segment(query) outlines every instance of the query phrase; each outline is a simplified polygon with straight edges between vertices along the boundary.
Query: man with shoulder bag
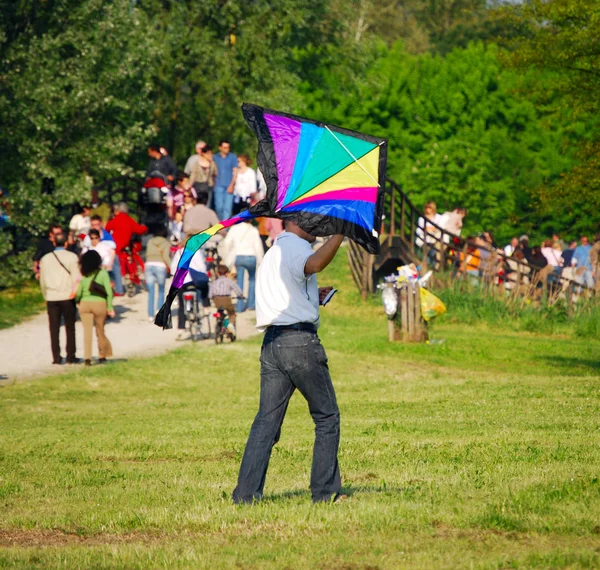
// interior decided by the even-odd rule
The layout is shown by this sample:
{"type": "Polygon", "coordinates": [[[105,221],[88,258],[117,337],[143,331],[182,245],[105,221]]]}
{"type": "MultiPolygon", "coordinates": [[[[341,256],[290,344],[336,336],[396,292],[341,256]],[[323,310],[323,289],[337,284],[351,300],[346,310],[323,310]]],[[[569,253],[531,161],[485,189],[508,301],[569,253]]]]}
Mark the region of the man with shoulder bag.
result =
{"type": "Polygon", "coordinates": [[[76,308],[74,299],[78,283],[81,277],[79,268],[77,255],[64,249],[68,237],[62,233],[55,236],[55,251],[45,254],[40,261],[40,283],[42,294],[46,302],[48,312],[53,364],[62,364],[62,360],[59,337],[61,320],[64,320],[66,335],[66,363],[78,363],[76,356],[75,323],[76,319],[76,308]]]}

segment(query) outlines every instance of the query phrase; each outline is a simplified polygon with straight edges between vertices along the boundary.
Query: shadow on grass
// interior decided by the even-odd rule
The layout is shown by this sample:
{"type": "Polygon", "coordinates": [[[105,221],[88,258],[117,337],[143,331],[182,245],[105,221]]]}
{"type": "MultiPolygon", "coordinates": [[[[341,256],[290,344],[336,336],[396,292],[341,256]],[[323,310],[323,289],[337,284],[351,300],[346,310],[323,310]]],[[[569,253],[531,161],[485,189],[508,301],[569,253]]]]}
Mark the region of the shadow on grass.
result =
{"type": "MultiPolygon", "coordinates": [[[[373,486],[363,485],[350,485],[341,487],[340,494],[347,495],[349,498],[355,495],[368,494],[401,494],[406,491],[406,488],[392,487],[385,485],[377,485],[373,486]]],[[[294,490],[265,496],[261,502],[276,502],[300,498],[304,499],[311,500],[311,494],[309,490],[294,490]]]]}
{"type": "Polygon", "coordinates": [[[541,359],[552,365],[560,367],[561,371],[568,372],[569,370],[573,372],[578,371],[586,371],[600,373],[600,360],[593,360],[559,356],[548,356],[541,359]]]}

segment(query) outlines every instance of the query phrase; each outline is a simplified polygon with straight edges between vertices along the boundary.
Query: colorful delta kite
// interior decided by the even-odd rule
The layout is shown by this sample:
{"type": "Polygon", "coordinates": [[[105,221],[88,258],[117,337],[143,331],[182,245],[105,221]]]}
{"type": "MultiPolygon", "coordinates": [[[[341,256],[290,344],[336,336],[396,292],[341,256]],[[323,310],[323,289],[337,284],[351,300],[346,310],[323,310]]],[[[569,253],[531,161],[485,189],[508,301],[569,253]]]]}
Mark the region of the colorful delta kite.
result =
{"type": "Polygon", "coordinates": [[[233,225],[257,217],[274,217],[293,220],[305,231],[316,236],[342,234],[353,240],[371,254],[379,251],[379,230],[381,226],[387,154],[387,140],[244,103],[242,110],[245,119],[258,138],[258,166],[262,173],[267,187],[266,197],[246,211],[191,237],[187,242],[165,303],[155,319],[156,325],[171,329],[170,307],[178,291],[183,285],[192,257],[216,233],[233,225]]]}

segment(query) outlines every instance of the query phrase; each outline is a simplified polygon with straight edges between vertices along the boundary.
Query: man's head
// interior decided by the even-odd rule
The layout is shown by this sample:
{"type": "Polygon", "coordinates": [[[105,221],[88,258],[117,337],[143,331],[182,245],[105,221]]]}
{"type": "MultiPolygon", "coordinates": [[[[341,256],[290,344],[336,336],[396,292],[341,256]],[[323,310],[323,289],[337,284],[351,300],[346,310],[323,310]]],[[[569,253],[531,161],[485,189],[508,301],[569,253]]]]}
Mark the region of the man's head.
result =
{"type": "Polygon", "coordinates": [[[197,204],[206,205],[208,201],[208,193],[204,191],[199,191],[197,194],[196,202],[197,204]]]}
{"type": "Polygon", "coordinates": [[[87,217],[90,213],[90,207],[87,205],[83,205],[81,206],[80,207],[80,214],[87,217]]]}
{"type": "Polygon", "coordinates": [[[577,242],[578,241],[574,240],[569,243],[569,249],[575,249],[577,246],[577,242]]]}
{"type": "Polygon", "coordinates": [[[463,218],[466,217],[467,213],[467,209],[461,206],[459,207],[454,208],[454,212],[459,215],[463,218]]]}
{"type": "Polygon", "coordinates": [[[93,215],[90,220],[91,228],[96,231],[101,232],[103,226],[102,219],[99,215],[93,215]]]}
{"type": "Polygon", "coordinates": [[[510,243],[513,248],[515,248],[519,245],[519,241],[517,237],[513,237],[510,243]]]}
{"type": "Polygon", "coordinates": [[[48,230],[48,236],[51,241],[54,241],[56,235],[62,233],[63,233],[62,229],[59,225],[55,224],[51,224],[48,230]]]}
{"type": "Polygon", "coordinates": [[[162,156],[159,145],[153,144],[148,147],[148,156],[156,160],[160,159],[162,156]]]}
{"type": "Polygon", "coordinates": [[[200,154],[202,150],[206,145],[206,143],[205,142],[200,140],[196,143],[195,148],[197,154],[200,154]]]}
{"type": "Polygon", "coordinates": [[[286,232],[294,233],[299,237],[311,243],[315,243],[316,237],[308,233],[299,227],[295,221],[289,220],[285,220],[284,224],[286,232]]]}
{"type": "Polygon", "coordinates": [[[219,146],[218,147],[221,154],[225,156],[229,154],[230,150],[230,144],[228,140],[223,139],[219,142],[219,146]]]}
{"type": "Polygon", "coordinates": [[[527,247],[529,242],[529,238],[526,234],[520,236],[519,241],[524,247],[527,247]]]}
{"type": "Polygon", "coordinates": [[[119,214],[120,213],[128,214],[128,210],[129,211],[127,203],[123,201],[120,201],[116,206],[116,210],[119,214]]]}
{"type": "Polygon", "coordinates": [[[64,233],[60,233],[55,236],[55,245],[57,248],[60,247],[64,247],[67,242],[68,236],[64,233]]]}
{"type": "Polygon", "coordinates": [[[223,264],[219,264],[217,268],[217,272],[219,276],[226,276],[229,270],[227,266],[223,264]]]}
{"type": "Polygon", "coordinates": [[[581,245],[585,245],[583,246],[589,245],[589,240],[588,236],[582,236],[580,242],[581,240],[581,245]]]}

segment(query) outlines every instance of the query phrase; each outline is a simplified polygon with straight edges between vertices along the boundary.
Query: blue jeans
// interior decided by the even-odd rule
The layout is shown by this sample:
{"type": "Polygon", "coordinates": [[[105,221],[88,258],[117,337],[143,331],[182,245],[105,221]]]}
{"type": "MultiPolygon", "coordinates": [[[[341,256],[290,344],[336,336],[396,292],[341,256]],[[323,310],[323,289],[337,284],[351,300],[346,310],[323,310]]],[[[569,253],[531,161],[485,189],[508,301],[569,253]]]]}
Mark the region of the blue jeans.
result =
{"type": "Polygon", "coordinates": [[[233,202],[233,194],[228,194],[226,186],[215,186],[213,195],[216,214],[220,221],[230,218],[232,214],[233,202]]]}
{"type": "Polygon", "coordinates": [[[256,256],[236,256],[235,263],[237,274],[237,282],[240,289],[244,292],[244,279],[245,271],[248,271],[249,279],[249,284],[247,300],[246,301],[239,299],[236,306],[236,311],[241,313],[247,309],[251,310],[255,310],[255,285],[256,263],[256,256]]]}
{"type": "Polygon", "coordinates": [[[165,283],[167,275],[167,270],[166,266],[158,267],[160,266],[146,265],[145,270],[145,279],[148,292],[148,313],[149,317],[154,317],[164,302],[164,297],[165,283]],[[158,284],[158,294],[157,303],[155,307],[155,284],[158,284]]]}
{"type": "Polygon", "coordinates": [[[297,388],[306,400],[315,426],[315,438],[310,485],[313,502],[327,501],[340,492],[341,482],[337,456],[340,436],[340,416],[334,389],[329,372],[325,351],[316,333],[269,328],[265,335],[261,352],[260,405],[249,435],[240,469],[237,486],[233,493],[234,503],[249,503],[262,498],[268,464],[273,446],[278,442],[283,421],[290,398],[297,388]]]}
{"type": "Polygon", "coordinates": [[[115,293],[120,295],[124,295],[124,289],[122,281],[122,276],[119,258],[118,254],[117,254],[114,261],[112,270],[109,271],[109,275],[114,284],[115,293]]]}

